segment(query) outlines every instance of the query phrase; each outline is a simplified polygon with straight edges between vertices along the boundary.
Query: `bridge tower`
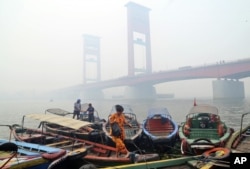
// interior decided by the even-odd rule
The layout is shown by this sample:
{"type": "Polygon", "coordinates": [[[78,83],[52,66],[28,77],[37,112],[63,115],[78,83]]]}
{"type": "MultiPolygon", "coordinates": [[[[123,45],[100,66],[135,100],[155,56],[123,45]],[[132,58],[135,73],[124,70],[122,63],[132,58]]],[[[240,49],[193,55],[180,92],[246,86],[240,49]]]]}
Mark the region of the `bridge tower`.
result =
{"type": "Polygon", "coordinates": [[[100,69],[100,38],[95,36],[85,34],[83,35],[84,41],[84,52],[83,69],[83,84],[85,84],[93,82],[98,82],[101,80],[100,69]]]}
{"type": "MultiPolygon", "coordinates": [[[[96,83],[100,81],[101,79],[100,52],[100,39],[99,37],[85,34],[83,36],[84,45],[83,48],[84,48],[83,59],[83,84],[91,83],[95,82],[96,83]]],[[[103,94],[101,90],[95,90],[97,89],[93,90],[83,91],[83,97],[86,98],[92,99],[93,98],[102,98],[103,94]]]]}
{"type": "MultiPolygon", "coordinates": [[[[127,8],[127,25],[128,37],[127,41],[128,45],[128,76],[132,76],[140,74],[151,74],[152,72],[151,46],[150,38],[150,34],[149,13],[150,9],[141,5],[131,2],[130,2],[125,5],[127,8]]],[[[154,87],[150,84],[145,84],[139,85],[130,86],[125,89],[125,93],[124,97],[127,99],[154,99],[156,96],[156,91],[154,87]]]]}
{"type": "Polygon", "coordinates": [[[128,42],[128,76],[132,76],[139,73],[152,73],[151,53],[150,32],[149,17],[149,13],[150,9],[135,3],[131,2],[130,2],[125,5],[127,8],[127,23],[128,39],[127,44],[128,42]]]}

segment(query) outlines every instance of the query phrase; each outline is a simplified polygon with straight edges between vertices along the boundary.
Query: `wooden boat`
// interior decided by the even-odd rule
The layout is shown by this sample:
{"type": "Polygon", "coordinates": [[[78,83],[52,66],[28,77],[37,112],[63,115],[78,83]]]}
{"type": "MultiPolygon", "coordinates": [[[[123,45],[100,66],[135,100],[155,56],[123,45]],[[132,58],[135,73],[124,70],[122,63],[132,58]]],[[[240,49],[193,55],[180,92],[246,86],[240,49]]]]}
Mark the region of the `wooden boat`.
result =
{"type": "MultiPolygon", "coordinates": [[[[133,164],[123,165],[112,167],[113,166],[104,168],[107,169],[143,169],[147,168],[154,169],[202,169],[229,168],[231,163],[227,160],[220,160],[226,156],[220,150],[216,150],[213,154],[209,154],[212,156],[196,155],[198,156],[185,156],[177,158],[167,159],[161,160],[157,160],[150,162],[137,163],[133,164]]],[[[225,150],[229,152],[229,149],[225,150]]],[[[206,154],[204,155],[207,155],[207,151],[206,154]]]]}
{"type": "Polygon", "coordinates": [[[55,134],[57,133],[48,132],[31,128],[27,128],[19,125],[13,125],[13,134],[16,139],[21,141],[37,143],[69,150],[76,150],[82,148],[88,149],[88,153],[83,158],[84,162],[93,163],[100,166],[110,165],[127,164],[137,162],[150,161],[154,160],[159,159],[159,155],[155,153],[147,154],[135,154],[131,152],[131,157],[126,157],[124,153],[117,157],[116,148],[95,142],[92,142],[88,140],[80,139],[63,135],[55,134]]]}
{"type": "Polygon", "coordinates": [[[58,166],[63,164],[67,158],[67,153],[66,151],[62,149],[45,146],[40,145],[36,144],[28,143],[17,141],[11,141],[3,139],[0,139],[0,168],[3,169],[21,168],[32,169],[45,169],[50,168],[50,169],[58,167],[58,166]]]}
{"type": "Polygon", "coordinates": [[[206,150],[211,149],[215,147],[224,147],[227,141],[232,133],[232,129],[225,124],[220,118],[218,109],[214,106],[208,105],[206,104],[196,105],[196,102],[190,110],[186,117],[186,121],[179,126],[179,136],[181,140],[181,150],[182,154],[200,154],[206,150]]]}
{"type": "Polygon", "coordinates": [[[231,149],[233,153],[250,153],[250,124],[248,124],[244,127],[243,128],[244,117],[245,115],[250,114],[250,112],[248,113],[246,113],[242,114],[241,121],[241,126],[239,130],[233,133],[226,145],[226,147],[231,149]]]}
{"type": "Polygon", "coordinates": [[[41,121],[42,122],[42,126],[46,129],[47,132],[51,132],[56,133],[62,135],[75,137],[77,138],[90,140],[96,142],[98,142],[105,139],[105,134],[102,130],[94,129],[91,127],[92,123],[87,122],[73,119],[69,117],[65,117],[52,114],[28,114],[23,117],[23,124],[24,122],[25,117],[26,117],[41,121]]]}
{"type": "Polygon", "coordinates": [[[150,138],[153,143],[167,144],[172,146],[175,143],[176,137],[178,133],[178,126],[176,122],[172,120],[172,118],[167,109],[168,108],[157,107],[159,108],[150,108],[148,111],[148,115],[146,119],[146,120],[143,121],[143,126],[142,124],[143,132],[144,134],[150,138]]]}
{"type": "MultiPolygon", "coordinates": [[[[142,135],[142,130],[141,125],[137,119],[136,114],[135,114],[130,106],[125,104],[120,105],[124,108],[123,114],[124,114],[127,121],[129,123],[132,125],[132,128],[128,126],[125,125],[125,131],[126,137],[125,135],[124,143],[127,145],[133,144],[140,139],[141,133],[142,135]]],[[[108,120],[104,123],[103,124],[103,130],[108,138],[110,139],[108,140],[112,140],[110,134],[110,127],[109,118],[108,116],[108,120]]],[[[116,112],[115,107],[114,105],[112,108],[109,116],[112,114],[116,112]]]]}

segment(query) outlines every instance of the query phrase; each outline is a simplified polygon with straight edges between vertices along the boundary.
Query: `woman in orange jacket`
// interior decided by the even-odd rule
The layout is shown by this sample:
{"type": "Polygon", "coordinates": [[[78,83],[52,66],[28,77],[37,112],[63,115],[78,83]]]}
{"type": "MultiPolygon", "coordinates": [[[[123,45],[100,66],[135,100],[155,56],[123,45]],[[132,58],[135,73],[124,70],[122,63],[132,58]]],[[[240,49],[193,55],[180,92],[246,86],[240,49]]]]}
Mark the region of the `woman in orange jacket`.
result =
{"type": "Polygon", "coordinates": [[[113,133],[112,134],[112,129],[111,127],[111,132],[112,140],[115,142],[117,151],[117,158],[119,154],[126,154],[126,157],[129,157],[129,152],[126,147],[124,143],[125,135],[124,125],[128,125],[128,126],[132,127],[131,124],[127,123],[126,119],[123,113],[124,110],[122,106],[121,105],[117,105],[115,106],[116,110],[116,113],[112,114],[109,118],[109,119],[111,126],[115,123],[115,122],[119,124],[118,125],[120,129],[120,134],[118,136],[113,133]]]}

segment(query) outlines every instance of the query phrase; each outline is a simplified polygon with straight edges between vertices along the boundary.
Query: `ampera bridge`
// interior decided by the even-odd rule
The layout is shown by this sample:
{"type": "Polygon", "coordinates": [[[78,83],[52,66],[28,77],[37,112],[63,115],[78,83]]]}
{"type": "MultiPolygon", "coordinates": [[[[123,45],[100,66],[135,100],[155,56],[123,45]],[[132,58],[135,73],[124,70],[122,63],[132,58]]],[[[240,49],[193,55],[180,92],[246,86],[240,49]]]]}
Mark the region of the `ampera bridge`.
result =
{"type": "MultiPolygon", "coordinates": [[[[206,79],[210,78],[215,80],[212,81],[213,93],[213,98],[217,99],[224,98],[245,98],[244,81],[241,81],[245,78],[250,77],[250,58],[235,61],[218,63],[193,67],[184,67],[171,70],[152,73],[129,76],[108,80],[90,83],[79,85],[73,88],[77,93],[82,92],[84,93],[84,97],[91,98],[102,98],[103,96],[102,90],[105,89],[114,87],[125,86],[124,94],[124,98],[129,99],[138,99],[157,98],[156,88],[153,86],[162,83],[176,81],[198,79],[206,79]]],[[[195,85],[199,87],[199,84],[195,85]]]]}
{"type": "Polygon", "coordinates": [[[214,80],[212,81],[213,93],[213,98],[217,99],[222,98],[245,98],[244,83],[243,78],[250,77],[250,58],[245,58],[238,60],[227,62],[229,61],[223,61],[208,65],[194,66],[196,67],[189,66],[158,72],[152,72],[150,32],[149,15],[150,9],[135,3],[130,2],[125,5],[127,8],[127,35],[128,43],[127,41],[128,53],[128,76],[107,80],[101,80],[100,59],[100,42],[99,37],[84,34],[83,74],[83,84],[82,84],[68,88],[67,90],[71,92],[73,97],[78,97],[81,92],[85,98],[94,99],[103,98],[103,90],[109,88],[123,86],[125,87],[124,91],[123,98],[128,99],[153,99],[157,97],[156,89],[154,85],[167,82],[196,79],[206,79],[210,78],[214,80]],[[135,62],[137,46],[144,50],[144,58],[145,62],[138,66],[135,62]],[[87,71],[94,68],[96,73],[96,74],[92,75],[87,71]]]}

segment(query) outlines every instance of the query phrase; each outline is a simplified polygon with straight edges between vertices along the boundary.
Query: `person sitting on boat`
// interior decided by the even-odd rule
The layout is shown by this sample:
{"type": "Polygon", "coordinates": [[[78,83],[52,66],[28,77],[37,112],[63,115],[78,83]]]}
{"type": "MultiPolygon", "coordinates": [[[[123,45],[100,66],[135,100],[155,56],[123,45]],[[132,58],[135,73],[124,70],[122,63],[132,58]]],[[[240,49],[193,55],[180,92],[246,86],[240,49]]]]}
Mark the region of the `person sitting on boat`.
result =
{"type": "Polygon", "coordinates": [[[88,112],[88,121],[93,123],[95,121],[94,116],[94,108],[90,102],[88,105],[89,106],[87,110],[85,111],[88,112]]]}
{"type": "Polygon", "coordinates": [[[81,101],[79,98],[74,104],[74,110],[73,115],[73,119],[74,119],[76,115],[77,119],[81,118],[79,117],[81,109],[81,101]]]}
{"type": "Polygon", "coordinates": [[[132,127],[132,125],[128,123],[127,122],[125,117],[123,113],[124,109],[121,105],[115,105],[116,113],[112,114],[109,118],[110,124],[113,125],[115,123],[117,123],[120,129],[120,131],[119,135],[117,135],[112,132],[112,127],[110,133],[112,137],[112,140],[115,142],[117,151],[117,158],[120,153],[125,154],[126,154],[126,157],[129,157],[130,154],[126,147],[124,143],[125,136],[125,132],[124,125],[128,125],[128,126],[132,127]]]}

